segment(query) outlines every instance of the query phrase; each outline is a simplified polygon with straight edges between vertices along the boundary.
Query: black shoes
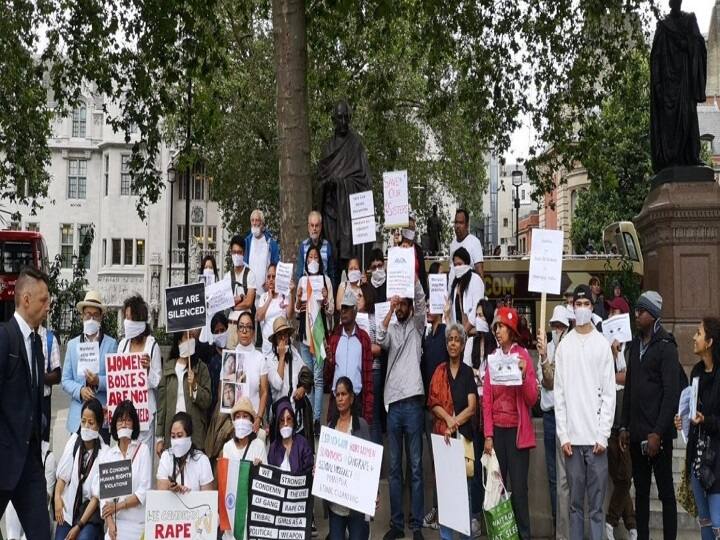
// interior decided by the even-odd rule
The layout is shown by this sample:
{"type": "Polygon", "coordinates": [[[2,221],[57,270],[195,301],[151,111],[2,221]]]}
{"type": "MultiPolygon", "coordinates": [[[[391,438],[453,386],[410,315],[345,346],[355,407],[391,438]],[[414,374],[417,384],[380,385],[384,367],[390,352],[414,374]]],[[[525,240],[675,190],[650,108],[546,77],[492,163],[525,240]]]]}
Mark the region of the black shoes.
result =
{"type": "Polygon", "coordinates": [[[404,538],[405,535],[403,530],[398,529],[392,526],[391,526],[390,530],[384,535],[383,540],[394,540],[404,538]]]}

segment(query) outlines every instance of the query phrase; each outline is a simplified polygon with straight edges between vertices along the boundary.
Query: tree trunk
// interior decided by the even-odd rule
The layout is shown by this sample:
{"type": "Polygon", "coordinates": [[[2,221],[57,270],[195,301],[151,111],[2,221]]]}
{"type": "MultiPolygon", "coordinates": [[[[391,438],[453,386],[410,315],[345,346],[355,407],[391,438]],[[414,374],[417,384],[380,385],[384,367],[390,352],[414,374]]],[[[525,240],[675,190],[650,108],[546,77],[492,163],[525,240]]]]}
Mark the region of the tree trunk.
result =
{"type": "Polygon", "coordinates": [[[310,148],[307,89],[306,84],[307,62],[305,0],[272,0],[272,10],[277,88],[277,121],[279,154],[280,240],[284,261],[294,260],[300,243],[307,235],[306,222],[312,201],[312,191],[310,167],[310,148]]]}

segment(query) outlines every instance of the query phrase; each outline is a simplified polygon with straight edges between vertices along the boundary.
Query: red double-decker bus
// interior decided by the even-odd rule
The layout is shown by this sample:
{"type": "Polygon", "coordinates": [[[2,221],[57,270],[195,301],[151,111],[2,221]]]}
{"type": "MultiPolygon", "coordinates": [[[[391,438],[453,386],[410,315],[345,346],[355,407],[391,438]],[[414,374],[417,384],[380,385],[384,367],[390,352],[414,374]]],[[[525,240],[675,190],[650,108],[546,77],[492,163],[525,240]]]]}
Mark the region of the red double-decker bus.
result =
{"type": "Polygon", "coordinates": [[[28,231],[0,230],[0,301],[2,321],[7,321],[14,312],[14,302],[15,282],[22,268],[28,266],[41,269],[46,272],[48,271],[48,260],[46,244],[42,236],[39,232],[28,231]]]}

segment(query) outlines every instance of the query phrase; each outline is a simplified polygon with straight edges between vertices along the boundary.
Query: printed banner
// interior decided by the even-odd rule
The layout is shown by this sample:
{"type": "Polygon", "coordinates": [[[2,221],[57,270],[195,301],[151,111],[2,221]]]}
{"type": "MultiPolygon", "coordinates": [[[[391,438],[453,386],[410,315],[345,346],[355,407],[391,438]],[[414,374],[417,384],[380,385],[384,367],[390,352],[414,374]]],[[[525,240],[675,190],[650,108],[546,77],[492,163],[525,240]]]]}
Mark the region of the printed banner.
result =
{"type": "Polygon", "coordinates": [[[107,396],[107,418],[109,423],[118,404],[125,400],[131,400],[138,413],[141,431],[147,430],[151,421],[148,397],[147,369],[143,368],[141,363],[142,353],[118,353],[116,354],[109,354],[105,357],[107,396]]]}
{"type": "Polygon", "coordinates": [[[95,341],[93,342],[82,342],[78,343],[78,354],[77,373],[81,375],[88,371],[94,374],[99,374],[99,342],[95,341]]]}
{"type": "Polygon", "coordinates": [[[165,289],[166,297],[166,302],[167,332],[170,333],[201,328],[206,325],[206,311],[205,288],[204,283],[195,283],[165,289]]]}
{"type": "Polygon", "coordinates": [[[99,464],[99,499],[112,499],[130,495],[133,493],[132,484],[132,460],[128,459],[118,461],[99,464]]]}
{"type": "Polygon", "coordinates": [[[218,516],[218,491],[193,491],[183,494],[179,494],[169,491],[148,491],[146,495],[144,540],[161,540],[170,539],[193,540],[217,540],[218,516]]]}

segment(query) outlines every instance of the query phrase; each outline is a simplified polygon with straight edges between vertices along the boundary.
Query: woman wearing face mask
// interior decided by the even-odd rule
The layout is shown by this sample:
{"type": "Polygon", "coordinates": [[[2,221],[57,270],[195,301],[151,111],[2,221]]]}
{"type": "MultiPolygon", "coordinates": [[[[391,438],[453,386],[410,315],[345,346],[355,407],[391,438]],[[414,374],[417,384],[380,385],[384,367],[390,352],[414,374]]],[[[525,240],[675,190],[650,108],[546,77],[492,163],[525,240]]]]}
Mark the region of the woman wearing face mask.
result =
{"type": "Polygon", "coordinates": [[[503,482],[508,486],[508,476],[512,487],[512,504],[518,527],[519,536],[524,540],[531,538],[528,491],[529,451],[537,445],[530,410],[537,400],[537,384],[532,360],[527,350],[518,344],[518,330],[519,318],[515,308],[502,307],[498,311],[492,326],[498,343],[496,354],[511,355],[515,358],[522,376],[522,386],[501,386],[492,384],[488,366],[485,373],[483,384],[484,451],[488,454],[496,453],[500,466],[503,482]]]}
{"type": "Polygon", "coordinates": [[[476,332],[475,328],[476,306],[484,297],[484,285],[480,276],[473,271],[470,264],[471,260],[468,251],[462,247],[456,250],[453,255],[453,270],[450,274],[450,282],[448,292],[448,300],[445,310],[446,322],[461,324],[467,333],[469,340],[465,347],[463,360],[465,364],[472,366],[472,357],[474,345],[472,339],[476,332]]]}
{"type": "Polygon", "coordinates": [[[368,272],[370,283],[374,290],[374,300],[378,303],[386,302],[386,274],[384,264],[385,264],[383,252],[379,249],[375,248],[370,252],[370,260],[368,263],[368,272]]]}
{"type": "Polygon", "coordinates": [[[226,348],[228,339],[228,322],[227,318],[223,312],[219,312],[212,316],[210,328],[212,332],[210,351],[206,364],[210,376],[211,392],[211,404],[208,410],[208,422],[213,412],[218,401],[218,390],[222,367],[222,352],[226,348]]]}
{"type": "Polygon", "coordinates": [[[260,305],[257,310],[257,318],[260,323],[261,327],[263,341],[262,346],[262,352],[266,355],[272,351],[272,345],[269,338],[273,332],[273,324],[276,319],[281,316],[291,320],[294,315],[294,284],[292,280],[290,282],[290,293],[289,297],[277,293],[275,289],[276,265],[271,263],[267,270],[265,286],[267,290],[261,297],[260,301],[260,305]]]}
{"type": "Polygon", "coordinates": [[[309,246],[305,261],[305,275],[301,277],[298,287],[295,309],[298,322],[298,348],[305,364],[314,375],[314,392],[310,399],[313,405],[315,432],[319,432],[320,415],[322,410],[323,394],[323,365],[316,362],[314,357],[310,351],[309,344],[307,302],[311,301],[320,303],[320,311],[327,335],[329,332],[328,324],[334,311],[333,288],[330,278],[323,273],[323,265],[320,250],[314,246],[309,246]],[[313,277],[320,278],[324,285],[321,291],[313,290],[312,296],[308,301],[308,290],[311,286],[313,277]]]}
{"type": "Polygon", "coordinates": [[[206,364],[193,357],[195,352],[195,339],[188,331],[175,334],[169,358],[165,363],[162,377],[159,387],[158,411],[156,417],[156,454],[161,455],[164,449],[169,447],[171,436],[171,430],[176,414],[182,412],[191,417],[194,428],[192,437],[195,447],[202,449],[205,441],[207,414],[211,401],[210,376],[206,364]]]}
{"type": "MultiPolygon", "coordinates": [[[[137,540],[143,536],[145,521],[144,507],[146,491],[151,489],[152,457],[148,447],[138,439],[140,432],[140,422],[137,411],[131,401],[125,400],[118,405],[113,415],[110,428],[112,437],[117,441],[117,445],[110,447],[101,459],[99,463],[109,463],[131,459],[132,477],[132,494],[112,500],[102,500],[101,505],[101,514],[107,525],[105,540],[137,540]]],[[[94,492],[99,494],[99,475],[95,478],[94,492]]]]}
{"type": "Polygon", "coordinates": [[[307,440],[302,435],[295,433],[296,421],[296,416],[289,398],[283,396],[275,405],[275,425],[273,441],[269,449],[267,460],[269,464],[277,467],[294,475],[302,475],[312,472],[314,463],[313,452],[307,440]]]}
{"type": "Polygon", "coordinates": [[[219,275],[217,269],[217,265],[215,259],[212,255],[206,255],[202,260],[200,268],[200,281],[204,281],[206,284],[206,286],[214,283],[219,280],[219,275]]]}
{"type": "Polygon", "coordinates": [[[367,279],[361,271],[360,259],[353,257],[348,262],[346,275],[347,280],[339,285],[337,293],[335,296],[336,300],[336,304],[335,309],[339,312],[341,308],[341,303],[347,288],[350,287],[353,292],[357,294],[360,289],[360,285],[367,279]]]}
{"type": "Polygon", "coordinates": [[[96,540],[102,536],[103,525],[100,513],[97,493],[93,493],[93,485],[98,474],[98,464],[107,449],[99,434],[103,421],[103,407],[97,399],[91,398],[82,404],[80,427],[77,433],[72,434],[66,444],[57,469],[57,481],[55,491],[55,517],[57,524],[55,540],[96,540]]]}
{"type": "Polygon", "coordinates": [[[256,465],[262,463],[267,463],[267,457],[265,445],[257,436],[254,430],[254,425],[256,417],[256,413],[251,401],[246,397],[241,397],[235,404],[232,409],[230,415],[233,427],[233,437],[224,444],[221,456],[231,460],[244,460],[251,461],[256,465]]]}
{"type": "Polygon", "coordinates": [[[194,445],[193,421],[190,415],[185,412],[179,412],[173,416],[170,431],[170,448],[164,451],[161,457],[156,476],[157,482],[157,489],[171,491],[178,493],[186,493],[190,491],[209,491],[213,489],[213,473],[207,456],[194,445]]]}

